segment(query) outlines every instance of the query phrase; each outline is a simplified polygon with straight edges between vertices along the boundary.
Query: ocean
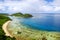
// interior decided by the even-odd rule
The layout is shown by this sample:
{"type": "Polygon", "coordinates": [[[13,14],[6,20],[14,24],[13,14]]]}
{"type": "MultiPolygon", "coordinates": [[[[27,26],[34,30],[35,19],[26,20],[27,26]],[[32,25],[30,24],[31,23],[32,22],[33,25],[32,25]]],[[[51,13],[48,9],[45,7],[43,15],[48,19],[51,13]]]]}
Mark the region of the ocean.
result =
{"type": "Polygon", "coordinates": [[[45,14],[41,13],[37,13],[35,14],[31,14],[34,16],[31,18],[15,18],[21,21],[19,22],[25,25],[28,25],[26,27],[32,28],[33,29],[40,30],[53,31],[59,31],[60,33],[60,14],[58,13],[53,14],[55,13],[43,13],[45,14]]]}

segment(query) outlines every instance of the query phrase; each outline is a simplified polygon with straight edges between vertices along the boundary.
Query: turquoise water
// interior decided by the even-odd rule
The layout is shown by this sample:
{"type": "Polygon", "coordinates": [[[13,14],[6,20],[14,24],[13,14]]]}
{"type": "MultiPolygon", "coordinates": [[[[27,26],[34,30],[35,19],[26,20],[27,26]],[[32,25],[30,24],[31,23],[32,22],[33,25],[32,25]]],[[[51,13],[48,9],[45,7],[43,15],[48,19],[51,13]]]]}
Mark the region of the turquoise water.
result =
{"type": "Polygon", "coordinates": [[[34,17],[30,18],[16,18],[21,21],[19,22],[25,25],[29,25],[27,26],[33,29],[41,30],[54,31],[60,31],[60,14],[33,14],[34,17]]]}

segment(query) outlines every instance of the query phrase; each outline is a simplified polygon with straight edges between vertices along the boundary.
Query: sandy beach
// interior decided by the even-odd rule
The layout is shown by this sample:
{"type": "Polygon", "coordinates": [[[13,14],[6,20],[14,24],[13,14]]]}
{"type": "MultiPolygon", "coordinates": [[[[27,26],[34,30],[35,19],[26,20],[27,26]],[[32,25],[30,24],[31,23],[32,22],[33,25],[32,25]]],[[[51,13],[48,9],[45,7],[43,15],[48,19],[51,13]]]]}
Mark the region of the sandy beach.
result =
{"type": "MultiPolygon", "coordinates": [[[[42,31],[40,29],[40,31],[28,28],[24,28],[24,27],[21,29],[19,29],[18,25],[17,28],[17,29],[16,28],[14,25],[13,28],[13,30],[10,30],[9,31],[7,30],[12,28],[12,27],[10,28],[8,28],[9,24],[11,22],[11,24],[13,23],[11,21],[7,21],[7,22],[4,23],[2,29],[3,27],[3,29],[6,34],[4,35],[12,37],[14,36],[16,39],[17,40],[31,40],[35,39],[38,40],[42,40],[44,38],[47,40],[60,40],[60,32],[54,32],[42,31]],[[20,33],[15,34],[16,32],[20,32],[20,33]],[[19,31],[17,31],[15,30],[18,30],[19,31]],[[11,33],[9,32],[10,31],[11,31],[11,33]],[[13,36],[12,34],[13,32],[13,36]],[[21,30],[22,30],[23,31],[21,31],[21,30]]],[[[15,25],[17,25],[16,23],[14,22],[15,25]]],[[[23,26],[21,25],[20,25],[19,26],[23,26]]],[[[20,27],[20,28],[21,28],[22,27],[20,27]]]]}
{"type": "Polygon", "coordinates": [[[6,34],[4,35],[8,36],[13,37],[9,32],[7,28],[8,28],[8,24],[12,21],[8,20],[10,21],[5,22],[2,27],[2,28],[6,34]]]}

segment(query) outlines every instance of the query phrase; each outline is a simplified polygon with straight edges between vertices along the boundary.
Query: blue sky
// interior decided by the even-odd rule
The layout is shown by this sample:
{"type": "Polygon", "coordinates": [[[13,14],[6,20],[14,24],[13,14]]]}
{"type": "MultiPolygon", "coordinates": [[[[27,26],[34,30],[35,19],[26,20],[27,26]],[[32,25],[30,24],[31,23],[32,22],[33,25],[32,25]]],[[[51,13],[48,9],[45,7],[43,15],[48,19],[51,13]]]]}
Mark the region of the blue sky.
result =
{"type": "Polygon", "coordinates": [[[0,12],[7,13],[22,12],[23,13],[60,13],[60,0],[0,0],[0,12]]]}
{"type": "Polygon", "coordinates": [[[53,2],[55,0],[44,0],[47,2],[53,2]]]}

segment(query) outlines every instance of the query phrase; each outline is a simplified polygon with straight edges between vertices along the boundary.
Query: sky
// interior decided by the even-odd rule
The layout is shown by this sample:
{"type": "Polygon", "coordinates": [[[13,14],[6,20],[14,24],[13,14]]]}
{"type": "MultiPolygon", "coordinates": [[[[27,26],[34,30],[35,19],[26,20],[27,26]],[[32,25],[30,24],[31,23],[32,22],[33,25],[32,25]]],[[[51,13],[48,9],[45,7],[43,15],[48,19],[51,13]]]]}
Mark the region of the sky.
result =
{"type": "Polygon", "coordinates": [[[60,0],[0,0],[0,13],[13,13],[17,12],[28,13],[60,13],[60,0]]]}

